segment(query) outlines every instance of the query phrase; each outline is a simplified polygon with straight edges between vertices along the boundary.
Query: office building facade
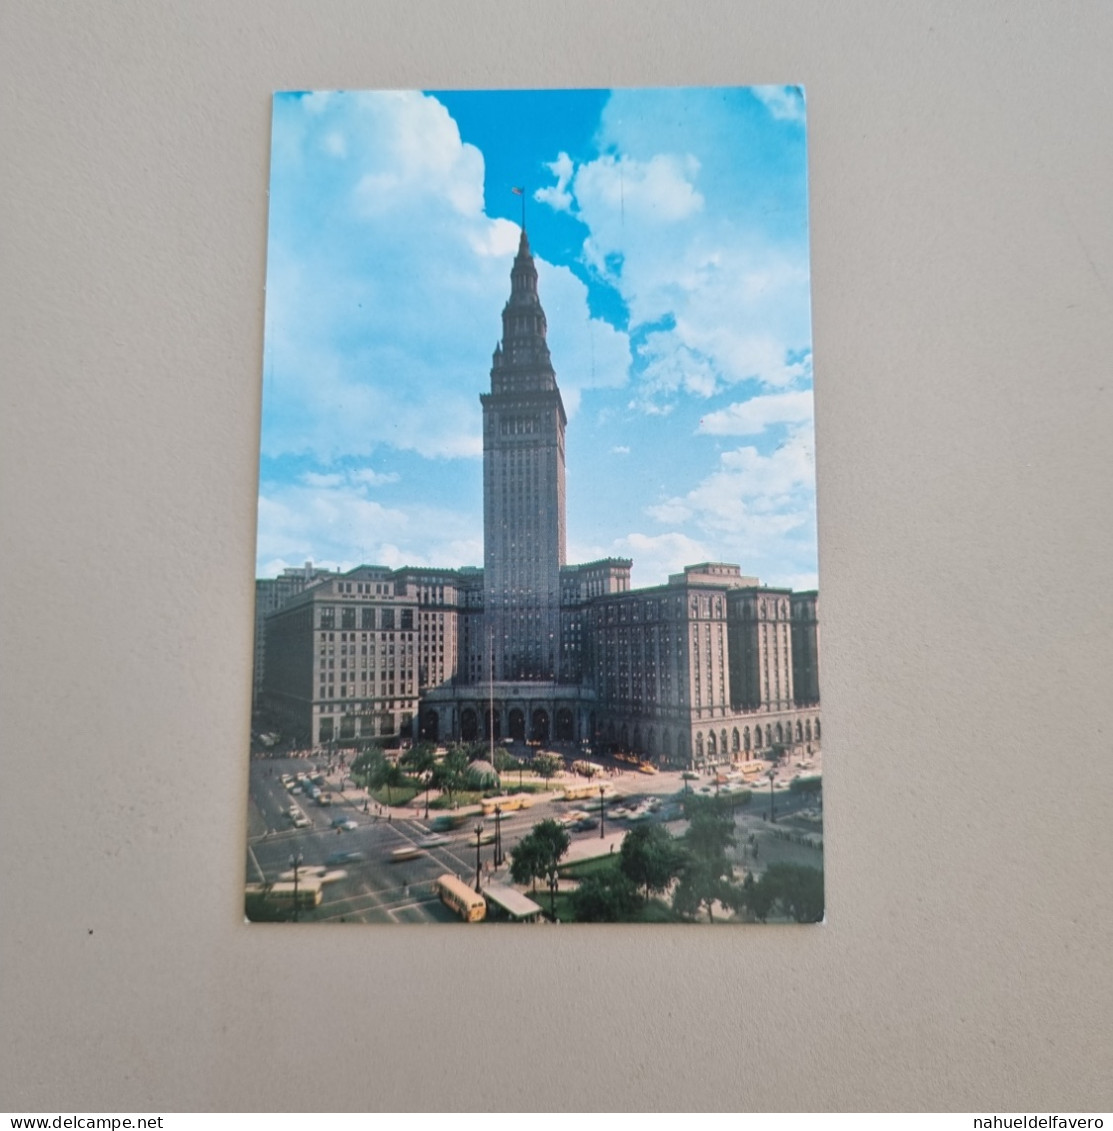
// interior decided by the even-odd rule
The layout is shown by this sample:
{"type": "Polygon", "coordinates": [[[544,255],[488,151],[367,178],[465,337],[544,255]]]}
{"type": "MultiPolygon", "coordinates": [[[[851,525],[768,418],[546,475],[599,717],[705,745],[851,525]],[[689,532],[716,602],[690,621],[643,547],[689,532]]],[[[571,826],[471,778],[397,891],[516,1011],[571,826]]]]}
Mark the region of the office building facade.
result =
{"type": "Polygon", "coordinates": [[[490,391],[483,394],[484,567],[445,570],[364,566],[303,589],[265,618],[265,666],[262,701],[278,722],[307,744],[364,740],[498,742],[508,740],[631,751],[655,763],[685,765],[750,760],[775,746],[807,751],[820,745],[817,593],[767,588],[728,562],[690,566],[657,588],[630,589],[631,560],[617,558],[577,565],[566,564],[565,435],[567,420],[546,340],[547,326],[527,235],[523,229],[490,373],[490,391]]]}

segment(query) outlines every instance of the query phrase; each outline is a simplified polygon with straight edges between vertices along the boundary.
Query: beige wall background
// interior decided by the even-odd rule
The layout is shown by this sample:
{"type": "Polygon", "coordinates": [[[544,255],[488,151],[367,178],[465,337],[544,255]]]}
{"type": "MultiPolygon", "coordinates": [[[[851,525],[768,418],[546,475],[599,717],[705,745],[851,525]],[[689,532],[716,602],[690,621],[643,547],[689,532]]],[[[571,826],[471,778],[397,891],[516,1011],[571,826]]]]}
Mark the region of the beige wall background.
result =
{"type": "Polygon", "coordinates": [[[2,1067],[0,1105],[12,1110],[744,1109],[1110,1110],[1113,1060],[1110,473],[1113,258],[1112,8],[1096,3],[495,2],[58,3],[10,3],[2,21],[2,546],[2,1067]],[[482,931],[247,928],[239,920],[246,781],[269,113],[274,88],[721,84],[804,82],[809,99],[830,921],[823,928],[482,931]]]}

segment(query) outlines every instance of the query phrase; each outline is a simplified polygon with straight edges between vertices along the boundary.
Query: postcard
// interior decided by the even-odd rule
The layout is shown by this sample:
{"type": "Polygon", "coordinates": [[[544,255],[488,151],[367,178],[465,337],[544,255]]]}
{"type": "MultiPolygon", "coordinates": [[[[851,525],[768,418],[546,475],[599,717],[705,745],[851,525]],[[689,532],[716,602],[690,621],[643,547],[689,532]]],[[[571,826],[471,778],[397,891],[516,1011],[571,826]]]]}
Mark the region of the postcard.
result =
{"type": "Polygon", "coordinates": [[[248,920],[371,923],[814,923],[824,918],[821,732],[805,99],[799,86],[598,90],[287,92],[273,98],[246,889],[248,920]]]}

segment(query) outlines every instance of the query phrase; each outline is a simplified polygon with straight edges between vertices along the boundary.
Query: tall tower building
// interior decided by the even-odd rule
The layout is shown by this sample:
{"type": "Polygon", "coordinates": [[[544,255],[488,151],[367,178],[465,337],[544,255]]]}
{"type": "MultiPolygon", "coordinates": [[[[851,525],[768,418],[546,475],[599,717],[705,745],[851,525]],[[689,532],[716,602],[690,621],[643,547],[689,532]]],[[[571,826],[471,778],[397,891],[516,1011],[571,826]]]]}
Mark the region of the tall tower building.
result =
{"type": "Polygon", "coordinates": [[[561,637],[560,602],[560,571],[566,556],[565,490],[565,438],[566,416],[546,341],[546,319],[537,294],[537,273],[524,227],[511,274],[511,293],[502,313],[503,335],[493,354],[490,393],[481,395],[484,445],[484,599],[488,678],[498,681],[552,681],[558,678],[561,637]]]}

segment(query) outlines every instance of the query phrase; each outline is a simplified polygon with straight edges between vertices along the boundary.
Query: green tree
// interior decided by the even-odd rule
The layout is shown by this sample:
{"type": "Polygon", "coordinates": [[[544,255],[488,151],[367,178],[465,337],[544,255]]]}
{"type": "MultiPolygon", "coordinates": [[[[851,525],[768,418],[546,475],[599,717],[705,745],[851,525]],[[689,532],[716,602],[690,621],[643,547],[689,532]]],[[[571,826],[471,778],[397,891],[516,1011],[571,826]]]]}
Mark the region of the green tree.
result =
{"type": "Polygon", "coordinates": [[[708,804],[696,804],[690,807],[690,824],[682,839],[688,854],[673,899],[674,909],[680,914],[690,917],[697,915],[701,907],[706,908],[709,920],[713,922],[713,905],[716,900],[730,904],[733,898],[733,890],[730,881],[733,874],[732,866],[726,855],[727,848],[734,843],[734,827],[730,818],[723,816],[718,805],[713,800],[708,804]]]}
{"type": "Polygon", "coordinates": [[[734,889],[720,866],[710,861],[690,857],[673,892],[673,909],[679,914],[687,918],[696,918],[702,908],[706,908],[709,922],[714,922],[713,906],[716,901],[733,906],[734,889]]]}
{"type": "Polygon", "coordinates": [[[571,903],[575,920],[581,922],[615,922],[630,921],[636,913],[639,903],[638,892],[633,882],[619,870],[613,870],[586,877],[572,896],[571,903]]]}
{"type": "Polygon", "coordinates": [[[538,823],[519,843],[511,853],[511,875],[515,882],[524,883],[540,878],[546,880],[549,886],[551,915],[555,918],[555,899],[558,883],[560,862],[572,842],[569,834],[557,821],[549,819],[538,823]]]}
{"type": "Polygon", "coordinates": [[[537,755],[532,762],[533,768],[543,779],[547,784],[563,767],[563,759],[557,754],[546,752],[537,755]]]}
{"type": "Polygon", "coordinates": [[[756,881],[753,874],[747,874],[742,886],[733,892],[732,905],[737,912],[746,909],[760,922],[765,923],[775,904],[775,895],[769,886],[756,881]]]}
{"type": "Polygon", "coordinates": [[[384,757],[382,750],[376,745],[372,745],[354,759],[351,766],[352,777],[361,779],[365,787],[370,787],[369,779],[372,772],[377,765],[383,761],[384,757]]]}
{"type": "Polygon", "coordinates": [[[455,794],[462,788],[468,764],[468,760],[466,748],[458,746],[450,749],[434,767],[432,773],[432,785],[446,793],[451,802],[454,798],[455,794]]]}
{"type": "Polygon", "coordinates": [[[392,789],[400,787],[405,784],[406,778],[404,772],[398,763],[385,757],[381,757],[371,769],[368,782],[373,789],[385,788],[387,792],[387,804],[392,806],[392,789]]]}
{"type": "Polygon", "coordinates": [[[537,879],[543,875],[543,862],[544,846],[528,833],[510,852],[510,875],[516,883],[531,885],[533,891],[536,892],[537,879]]]}
{"type": "Polygon", "coordinates": [[[663,893],[681,871],[685,863],[685,854],[681,845],[662,825],[642,823],[627,833],[620,850],[620,867],[622,874],[639,887],[644,889],[646,902],[650,899],[652,892],[663,893]]]}
{"type": "Polygon", "coordinates": [[[817,922],[822,920],[824,913],[824,880],[822,870],[801,865],[786,863],[775,863],[768,867],[760,882],[768,887],[773,897],[787,916],[797,922],[817,922]]]}
{"type": "Polygon", "coordinates": [[[403,755],[401,761],[410,771],[421,779],[425,787],[425,817],[429,817],[429,792],[432,786],[432,772],[436,764],[436,755],[435,748],[432,743],[424,741],[418,743],[403,755]]]}

